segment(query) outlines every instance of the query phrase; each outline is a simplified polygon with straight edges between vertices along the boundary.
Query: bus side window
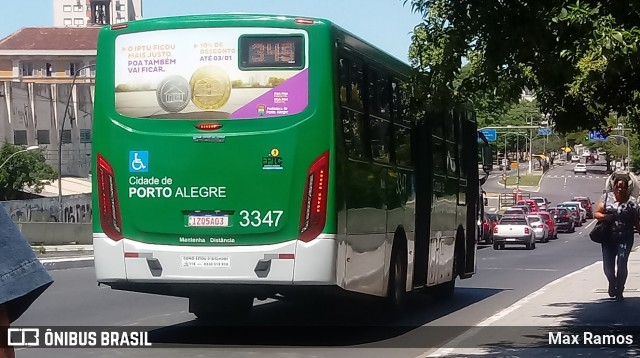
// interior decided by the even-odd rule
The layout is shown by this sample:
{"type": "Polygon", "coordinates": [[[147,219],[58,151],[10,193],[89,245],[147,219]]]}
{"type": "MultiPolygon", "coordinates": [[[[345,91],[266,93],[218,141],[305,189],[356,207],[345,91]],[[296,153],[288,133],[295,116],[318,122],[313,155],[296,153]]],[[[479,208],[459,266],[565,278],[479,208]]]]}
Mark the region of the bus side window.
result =
{"type": "Polygon", "coordinates": [[[370,116],[369,121],[371,140],[371,150],[373,159],[379,162],[390,163],[390,133],[391,127],[390,122],[383,119],[372,116],[370,116]]]}
{"type": "Polygon", "coordinates": [[[340,58],[338,63],[339,85],[338,83],[339,89],[339,95],[341,106],[347,104],[350,96],[348,96],[348,88],[350,87],[349,78],[349,60],[346,58],[340,58]]]}
{"type": "Polygon", "coordinates": [[[363,115],[357,112],[342,107],[341,110],[341,115],[343,130],[343,135],[348,157],[354,159],[363,160],[365,159],[364,150],[364,142],[362,134],[363,132],[363,115]]]}
{"type": "Polygon", "coordinates": [[[356,61],[350,61],[349,81],[350,87],[349,94],[347,95],[349,102],[351,108],[355,109],[364,110],[364,73],[362,64],[356,61]]]}
{"type": "Polygon", "coordinates": [[[394,124],[393,127],[395,154],[396,164],[403,166],[412,166],[411,149],[411,140],[410,135],[411,131],[407,128],[400,125],[394,124]]]}

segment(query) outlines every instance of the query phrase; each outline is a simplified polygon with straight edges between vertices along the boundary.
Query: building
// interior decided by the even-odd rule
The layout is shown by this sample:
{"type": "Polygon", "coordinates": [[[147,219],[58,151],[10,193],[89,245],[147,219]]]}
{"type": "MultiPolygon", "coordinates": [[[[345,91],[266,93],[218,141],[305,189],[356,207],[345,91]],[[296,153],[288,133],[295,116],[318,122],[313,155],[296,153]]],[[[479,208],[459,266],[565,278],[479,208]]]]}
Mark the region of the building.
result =
{"type": "Polygon", "coordinates": [[[87,27],[83,28],[24,28],[0,40],[0,142],[6,142],[18,145],[37,145],[45,149],[47,161],[57,169],[59,153],[62,157],[62,175],[86,177],[90,171],[91,133],[93,114],[93,85],[95,72],[91,66],[95,63],[98,27],[87,27]],[[59,152],[59,142],[62,141],[62,151],[59,152]],[[75,75],[76,85],[71,87],[75,75]],[[63,120],[65,125],[60,137],[63,120]]]}
{"type": "Polygon", "coordinates": [[[97,36],[101,26],[140,19],[142,15],[142,0],[54,0],[54,27],[29,27],[23,28],[0,40],[0,145],[5,142],[20,145],[37,145],[45,149],[48,163],[57,169],[61,161],[61,176],[87,177],[90,171],[90,163],[93,117],[93,85],[95,74],[94,66],[97,50],[97,36]]]}
{"type": "Polygon", "coordinates": [[[137,20],[142,18],[142,0],[53,0],[54,24],[55,27],[82,27],[94,25],[99,26],[118,23],[137,20]]]}

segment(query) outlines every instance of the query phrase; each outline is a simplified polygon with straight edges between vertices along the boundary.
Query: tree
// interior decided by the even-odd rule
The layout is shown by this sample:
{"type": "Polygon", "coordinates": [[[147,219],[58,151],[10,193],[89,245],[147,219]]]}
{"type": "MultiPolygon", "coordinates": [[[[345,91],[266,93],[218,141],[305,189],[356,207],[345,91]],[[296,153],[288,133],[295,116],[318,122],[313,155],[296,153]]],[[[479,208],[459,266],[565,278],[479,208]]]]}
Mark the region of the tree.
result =
{"type": "MultiPolygon", "coordinates": [[[[51,166],[47,164],[42,150],[30,150],[32,151],[23,152],[16,155],[9,159],[0,170],[0,200],[13,200],[19,198],[19,192],[28,187],[35,193],[40,193],[46,184],[57,178],[57,174],[51,166]]],[[[11,144],[5,143],[0,149],[0,164],[4,163],[9,157],[23,148],[11,144]]]]}
{"type": "Polygon", "coordinates": [[[410,61],[425,78],[423,85],[426,103],[442,102],[466,98],[478,91],[493,93],[508,103],[516,102],[524,87],[533,90],[543,113],[550,113],[556,124],[556,129],[564,132],[602,127],[611,112],[628,118],[637,128],[640,122],[640,54],[637,45],[640,41],[640,2],[592,0],[587,2],[554,0],[542,1],[511,0],[507,1],[445,0],[404,0],[404,4],[410,4],[412,11],[421,13],[425,21],[415,28],[412,44],[409,50],[410,61]],[[471,66],[469,74],[457,89],[454,84],[464,58],[468,59],[471,66]]]}

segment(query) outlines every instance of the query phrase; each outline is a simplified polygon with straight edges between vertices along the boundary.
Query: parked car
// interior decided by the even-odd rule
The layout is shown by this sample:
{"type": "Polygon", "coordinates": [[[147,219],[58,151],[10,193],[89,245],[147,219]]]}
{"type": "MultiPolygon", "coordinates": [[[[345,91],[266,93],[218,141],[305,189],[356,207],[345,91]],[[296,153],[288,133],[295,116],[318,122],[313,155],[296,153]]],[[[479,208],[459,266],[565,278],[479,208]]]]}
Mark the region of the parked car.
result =
{"type": "Polygon", "coordinates": [[[594,218],[593,207],[595,204],[595,202],[592,202],[590,198],[582,196],[578,196],[573,198],[572,201],[576,201],[581,203],[583,208],[586,210],[586,216],[589,220],[594,218]]]}
{"type": "Polygon", "coordinates": [[[574,172],[574,174],[587,174],[587,169],[586,164],[581,163],[577,163],[579,164],[576,164],[573,170],[574,172]]]}
{"type": "Polygon", "coordinates": [[[544,221],[543,216],[537,215],[528,215],[527,218],[529,221],[530,225],[534,232],[534,236],[535,240],[542,242],[546,242],[545,243],[549,241],[549,232],[548,227],[544,221]]]}
{"type": "Polygon", "coordinates": [[[543,211],[542,211],[538,213],[537,214],[542,217],[544,221],[548,228],[548,238],[551,239],[557,239],[557,233],[555,225],[555,221],[554,219],[549,212],[543,211]]]}
{"type": "Polygon", "coordinates": [[[547,198],[543,197],[533,197],[530,199],[536,201],[540,211],[546,211],[548,208],[550,203],[551,203],[547,198]]]}
{"type": "Polygon", "coordinates": [[[522,215],[504,215],[494,229],[493,242],[493,246],[494,250],[504,249],[506,244],[523,244],[530,250],[535,249],[535,239],[534,232],[526,216],[522,215]]]}

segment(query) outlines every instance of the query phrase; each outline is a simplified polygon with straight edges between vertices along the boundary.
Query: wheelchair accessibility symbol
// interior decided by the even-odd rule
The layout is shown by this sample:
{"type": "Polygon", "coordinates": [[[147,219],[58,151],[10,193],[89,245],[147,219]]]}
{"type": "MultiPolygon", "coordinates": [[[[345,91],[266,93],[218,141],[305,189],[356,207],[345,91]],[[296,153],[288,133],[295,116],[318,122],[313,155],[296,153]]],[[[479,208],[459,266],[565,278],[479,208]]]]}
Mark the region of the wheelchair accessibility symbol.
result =
{"type": "Polygon", "coordinates": [[[130,151],[129,158],[129,168],[130,172],[149,172],[148,167],[149,155],[148,151],[130,151]]]}

